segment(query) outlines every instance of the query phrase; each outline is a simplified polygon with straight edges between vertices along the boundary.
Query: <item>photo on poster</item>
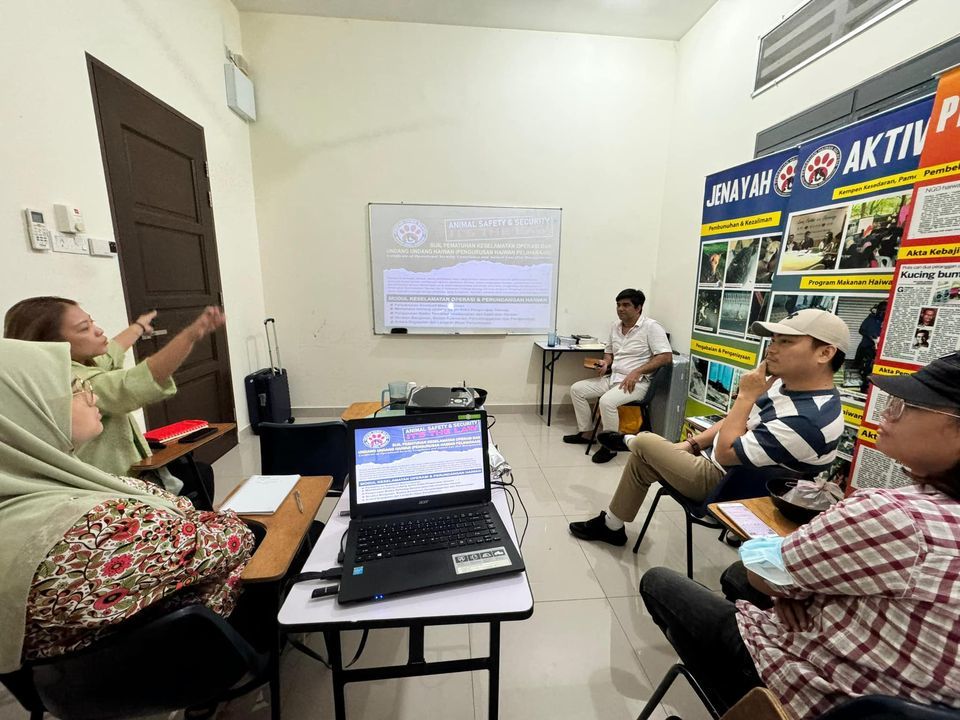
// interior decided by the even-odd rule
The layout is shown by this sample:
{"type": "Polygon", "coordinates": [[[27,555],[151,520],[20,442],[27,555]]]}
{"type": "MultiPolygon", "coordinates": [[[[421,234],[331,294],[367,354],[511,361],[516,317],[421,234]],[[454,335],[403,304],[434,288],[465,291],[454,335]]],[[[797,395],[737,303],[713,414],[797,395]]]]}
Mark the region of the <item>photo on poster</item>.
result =
{"type": "Polygon", "coordinates": [[[849,480],[851,465],[851,459],[838,455],[829,468],[815,477],[813,481],[818,481],[822,480],[836,484],[845,492],[849,484],[849,480]]]}
{"type": "Polygon", "coordinates": [[[838,456],[850,461],[858,435],[858,428],[849,425],[845,425],[838,444],[837,451],[838,456]]]}
{"type": "Polygon", "coordinates": [[[779,273],[784,274],[830,270],[835,268],[847,217],[847,206],[824,209],[796,214],[790,216],[787,234],[780,260],[779,273]]]}
{"type": "Polygon", "coordinates": [[[938,283],[935,291],[932,296],[931,303],[938,306],[951,305],[960,304],[960,280],[954,279],[949,279],[938,283]]]}
{"type": "Polygon", "coordinates": [[[751,307],[750,314],[747,325],[747,338],[757,337],[751,333],[751,329],[754,322],[763,321],[767,316],[770,297],[770,293],[765,291],[753,291],[751,298],[751,307]]]}
{"type": "Polygon", "coordinates": [[[936,307],[921,307],[917,323],[918,327],[924,327],[931,328],[935,326],[938,310],[936,307]]]}
{"type": "Polygon", "coordinates": [[[727,266],[725,276],[725,282],[726,286],[749,287],[753,285],[756,273],[760,247],[760,238],[742,238],[730,241],[727,259],[727,266]]]}
{"type": "Polygon", "coordinates": [[[835,375],[835,382],[842,391],[861,396],[866,393],[868,385],[867,378],[871,372],[876,355],[876,350],[885,314],[887,302],[885,298],[875,295],[842,295],[837,298],[836,313],[846,324],[850,332],[851,341],[850,346],[857,349],[847,355],[844,365],[835,375]]]}
{"type": "Polygon", "coordinates": [[[699,280],[699,284],[703,286],[713,286],[718,287],[722,285],[726,266],[726,261],[728,250],[728,241],[710,242],[701,245],[699,280]]]}
{"type": "Polygon", "coordinates": [[[875,197],[851,206],[838,268],[846,270],[873,270],[894,267],[904,231],[904,226],[909,210],[912,191],[881,197],[875,197]]]}
{"type": "Polygon", "coordinates": [[[777,268],[779,261],[782,242],[782,235],[772,235],[761,238],[760,249],[755,280],[755,285],[758,286],[770,285],[777,268]]]}
{"type": "Polygon", "coordinates": [[[917,328],[914,334],[914,338],[911,347],[918,350],[930,349],[933,332],[932,328],[917,328]]]}
{"type": "Polygon", "coordinates": [[[789,315],[802,309],[813,308],[824,310],[828,312],[834,312],[836,296],[830,295],[797,294],[783,293],[774,293],[770,307],[769,322],[780,322],[789,315]]]}
{"type": "Polygon", "coordinates": [[[710,362],[706,395],[706,402],[719,409],[726,411],[730,400],[730,394],[733,378],[734,368],[719,362],[710,362]]]}
{"type": "Polygon", "coordinates": [[[750,311],[752,293],[748,291],[738,291],[726,290],[723,294],[719,325],[720,333],[732,335],[743,338],[745,334],[750,311]]]}
{"type": "Polygon", "coordinates": [[[697,305],[695,315],[695,329],[702,331],[713,333],[717,332],[720,310],[722,292],[719,290],[699,290],[697,298],[697,305]]]}
{"type": "Polygon", "coordinates": [[[706,385],[708,377],[709,366],[709,362],[705,359],[694,356],[691,358],[689,396],[701,401],[705,400],[706,385]]]}
{"type": "Polygon", "coordinates": [[[732,407],[734,402],[736,399],[739,389],[740,380],[742,376],[746,371],[738,368],[734,368],[733,379],[732,377],[730,396],[730,407],[732,407]]]}

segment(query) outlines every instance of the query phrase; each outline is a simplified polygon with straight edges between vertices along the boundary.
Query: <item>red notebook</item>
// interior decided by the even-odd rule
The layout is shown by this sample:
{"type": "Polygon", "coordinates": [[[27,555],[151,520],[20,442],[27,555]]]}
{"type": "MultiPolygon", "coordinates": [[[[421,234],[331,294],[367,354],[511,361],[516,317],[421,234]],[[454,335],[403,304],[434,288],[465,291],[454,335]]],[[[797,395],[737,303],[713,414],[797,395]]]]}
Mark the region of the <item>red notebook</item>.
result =
{"type": "Polygon", "coordinates": [[[147,440],[151,440],[157,442],[166,443],[178,439],[191,433],[209,426],[208,421],[198,420],[184,420],[148,431],[143,435],[147,440]]]}

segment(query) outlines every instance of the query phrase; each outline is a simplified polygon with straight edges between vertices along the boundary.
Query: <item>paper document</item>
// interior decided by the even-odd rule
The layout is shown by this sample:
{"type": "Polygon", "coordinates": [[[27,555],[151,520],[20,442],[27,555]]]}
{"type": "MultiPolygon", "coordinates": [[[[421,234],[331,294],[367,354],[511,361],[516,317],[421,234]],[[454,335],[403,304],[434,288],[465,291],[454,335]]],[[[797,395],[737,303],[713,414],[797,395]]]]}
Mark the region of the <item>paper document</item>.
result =
{"type": "Polygon", "coordinates": [[[604,343],[580,343],[577,347],[587,350],[602,350],[606,347],[604,343]]]}
{"type": "Polygon", "coordinates": [[[777,537],[778,533],[769,526],[742,503],[736,502],[723,502],[716,506],[750,538],[765,537],[772,536],[777,537]]]}
{"type": "Polygon", "coordinates": [[[300,479],[300,475],[253,475],[225,502],[221,509],[234,511],[238,514],[273,514],[300,479]]]}

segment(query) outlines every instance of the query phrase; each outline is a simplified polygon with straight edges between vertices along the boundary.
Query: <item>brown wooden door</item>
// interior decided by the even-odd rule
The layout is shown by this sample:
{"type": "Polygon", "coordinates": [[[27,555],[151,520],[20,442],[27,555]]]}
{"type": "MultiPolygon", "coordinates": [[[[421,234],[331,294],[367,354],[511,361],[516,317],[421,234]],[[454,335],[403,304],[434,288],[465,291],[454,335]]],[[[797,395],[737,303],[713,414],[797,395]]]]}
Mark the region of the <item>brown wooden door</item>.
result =
{"type": "MultiPolygon", "coordinates": [[[[206,305],[222,305],[221,284],[207,168],[203,128],[90,56],[87,57],[129,320],[153,308],[160,311],[153,326],[167,334],[138,342],[133,350],[138,361],[157,351],[199,314],[206,305]]],[[[148,429],[191,417],[216,422],[235,422],[235,413],[225,327],[201,341],[174,376],[179,392],[171,399],[145,409],[148,429]]],[[[236,444],[235,432],[209,445],[203,459],[211,461],[236,444]]]]}

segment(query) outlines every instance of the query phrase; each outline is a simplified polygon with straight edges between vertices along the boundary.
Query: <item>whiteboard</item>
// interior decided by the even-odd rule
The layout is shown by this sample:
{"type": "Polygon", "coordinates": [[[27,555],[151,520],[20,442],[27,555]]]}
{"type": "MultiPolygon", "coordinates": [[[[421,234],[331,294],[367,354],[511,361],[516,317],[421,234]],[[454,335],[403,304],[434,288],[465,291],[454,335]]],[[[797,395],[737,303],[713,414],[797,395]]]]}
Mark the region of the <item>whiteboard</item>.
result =
{"type": "Polygon", "coordinates": [[[542,334],[555,329],[556,321],[561,229],[561,208],[467,206],[370,203],[369,208],[369,233],[375,334],[542,334]]]}

